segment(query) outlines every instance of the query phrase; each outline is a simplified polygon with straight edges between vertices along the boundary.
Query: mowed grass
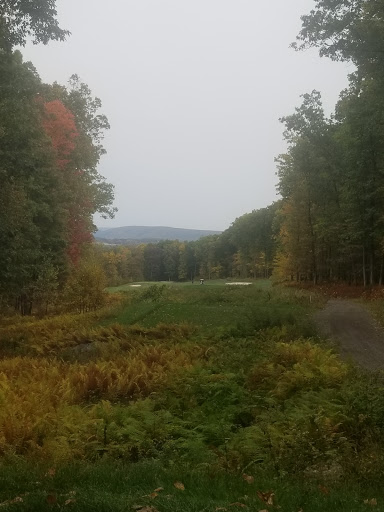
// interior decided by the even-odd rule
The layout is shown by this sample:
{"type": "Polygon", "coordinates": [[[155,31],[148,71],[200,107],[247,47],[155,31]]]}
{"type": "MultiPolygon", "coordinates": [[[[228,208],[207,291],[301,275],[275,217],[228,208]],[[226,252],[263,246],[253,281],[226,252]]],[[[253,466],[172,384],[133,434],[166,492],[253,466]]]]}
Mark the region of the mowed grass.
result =
{"type": "MultiPolygon", "coordinates": [[[[225,286],[229,283],[238,282],[251,282],[254,287],[267,290],[272,288],[272,282],[267,279],[248,280],[242,279],[230,279],[226,280],[222,279],[218,279],[214,280],[205,280],[203,285],[201,285],[199,280],[195,280],[193,283],[190,281],[181,282],[167,281],[163,281],[156,284],[165,284],[170,287],[175,288],[194,288],[200,287],[204,288],[219,287],[225,286]]],[[[123,292],[129,292],[136,288],[147,288],[153,285],[155,283],[148,281],[141,281],[124,284],[119,286],[106,288],[109,293],[123,292]]]]}
{"type": "Polygon", "coordinates": [[[207,281],[204,285],[185,283],[178,284],[174,283],[143,283],[140,289],[133,288],[129,285],[109,289],[110,293],[125,292],[130,299],[128,304],[122,307],[108,322],[116,322],[123,325],[132,325],[137,323],[146,327],[153,327],[160,323],[185,323],[197,326],[201,333],[207,334],[218,333],[237,333],[249,334],[263,328],[300,323],[307,323],[307,333],[310,332],[308,311],[309,297],[304,295],[293,304],[291,297],[278,293],[273,289],[270,280],[254,280],[250,286],[227,286],[225,280],[207,281]],[[152,296],[148,292],[154,288],[163,289],[160,296],[152,296]]]}
{"type": "Polygon", "coordinates": [[[129,466],[120,462],[113,464],[101,461],[92,465],[78,464],[66,466],[56,470],[52,468],[34,468],[21,463],[10,471],[8,467],[0,469],[0,505],[4,510],[38,512],[57,510],[71,510],[77,512],[125,512],[137,510],[144,512],[193,512],[227,510],[301,512],[363,512],[368,510],[383,511],[382,497],[369,487],[344,485],[334,488],[330,491],[311,482],[303,483],[290,481],[286,478],[273,478],[269,475],[260,475],[252,483],[248,483],[242,476],[225,473],[211,473],[203,469],[192,469],[188,467],[164,467],[155,462],[147,462],[129,466]],[[26,491],[20,496],[20,488],[26,491]]]}

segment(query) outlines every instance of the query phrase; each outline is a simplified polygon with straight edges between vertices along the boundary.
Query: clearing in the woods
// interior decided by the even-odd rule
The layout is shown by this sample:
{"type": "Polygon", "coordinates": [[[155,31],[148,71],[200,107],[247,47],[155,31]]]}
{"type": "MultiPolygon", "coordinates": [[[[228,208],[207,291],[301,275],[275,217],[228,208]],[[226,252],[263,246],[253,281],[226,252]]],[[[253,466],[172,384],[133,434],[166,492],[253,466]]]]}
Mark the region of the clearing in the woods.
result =
{"type": "MultiPolygon", "coordinates": [[[[297,512],[334,512],[384,510],[382,475],[384,471],[384,388],[380,373],[370,372],[343,361],[327,340],[319,338],[313,316],[323,325],[338,326],[338,335],[359,317],[360,332],[374,339],[374,322],[355,304],[332,302],[321,312],[325,299],[314,299],[305,291],[272,286],[268,281],[255,281],[249,286],[226,286],[223,280],[203,284],[143,283],[137,289],[128,285],[111,291],[114,305],[97,313],[46,318],[2,319],[0,326],[0,506],[5,510],[36,511],[61,510],[111,512],[158,512],[235,510],[297,512]]],[[[364,352],[370,368],[380,356],[369,356],[364,352]]],[[[356,345],[362,340],[355,334],[356,345]]],[[[326,332],[326,339],[336,330],[326,332]]]]}

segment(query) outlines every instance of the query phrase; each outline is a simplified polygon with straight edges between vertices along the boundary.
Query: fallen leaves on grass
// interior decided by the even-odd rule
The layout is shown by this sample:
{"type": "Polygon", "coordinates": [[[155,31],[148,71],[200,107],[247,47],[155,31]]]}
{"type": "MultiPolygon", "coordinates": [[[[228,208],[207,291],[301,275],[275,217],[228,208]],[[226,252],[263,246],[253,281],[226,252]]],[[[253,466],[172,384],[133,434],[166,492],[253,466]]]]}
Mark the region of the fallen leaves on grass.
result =
{"type": "Polygon", "coordinates": [[[49,469],[45,475],[47,477],[53,478],[56,474],[56,469],[52,467],[52,468],[49,469]]]}
{"type": "Polygon", "coordinates": [[[235,503],[231,503],[229,506],[231,507],[234,506],[242,508],[246,508],[247,506],[245,504],[238,502],[233,502],[235,503]]]}
{"type": "Polygon", "coordinates": [[[8,500],[1,503],[0,504],[1,507],[6,506],[17,503],[19,503],[23,502],[23,501],[22,497],[17,497],[11,500],[8,500]]]}
{"type": "Polygon", "coordinates": [[[320,492],[324,494],[325,495],[329,495],[330,491],[328,488],[320,484],[319,483],[318,489],[319,487],[320,492]]]}
{"type": "Polygon", "coordinates": [[[250,475],[248,475],[244,473],[243,472],[242,477],[248,484],[253,484],[254,482],[254,477],[250,475]]]}
{"type": "Polygon", "coordinates": [[[185,487],[183,483],[177,481],[177,482],[174,483],[174,487],[182,491],[186,490],[185,489],[185,487]]]}
{"type": "Polygon", "coordinates": [[[272,506],[274,505],[274,501],[273,499],[275,495],[272,491],[268,492],[257,491],[257,495],[261,501],[262,501],[268,505],[272,506]]]}
{"type": "Polygon", "coordinates": [[[160,492],[164,491],[164,488],[160,487],[158,489],[157,487],[154,491],[147,495],[142,496],[142,498],[146,498],[155,499],[158,495],[160,492]]]}
{"type": "Polygon", "coordinates": [[[372,506],[377,506],[377,499],[375,498],[371,498],[373,499],[368,499],[364,500],[364,504],[366,504],[372,506]]]}

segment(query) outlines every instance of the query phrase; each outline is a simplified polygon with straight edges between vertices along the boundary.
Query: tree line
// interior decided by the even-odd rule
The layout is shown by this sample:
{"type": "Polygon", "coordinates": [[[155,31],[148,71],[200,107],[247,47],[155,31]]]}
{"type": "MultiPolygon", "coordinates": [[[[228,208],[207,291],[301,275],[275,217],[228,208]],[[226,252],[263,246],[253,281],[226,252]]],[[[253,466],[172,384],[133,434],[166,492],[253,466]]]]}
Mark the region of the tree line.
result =
{"type": "Polygon", "coordinates": [[[130,246],[112,246],[97,244],[94,248],[98,260],[104,271],[110,287],[130,281],[194,281],[201,278],[205,279],[246,278],[269,278],[272,274],[277,245],[276,213],[280,203],[278,202],[273,205],[244,215],[236,220],[229,228],[220,235],[214,235],[203,237],[197,241],[189,242],[166,240],[160,242],[130,246]]]}
{"type": "Polygon", "coordinates": [[[282,199],[279,245],[276,262],[276,271],[295,280],[336,281],[367,285],[383,284],[384,250],[384,100],[384,2],[380,0],[320,0],[309,14],[302,17],[302,28],[294,46],[298,51],[313,47],[318,48],[321,56],[352,63],[355,69],[349,76],[349,85],[340,95],[333,114],[328,119],[324,114],[320,93],[316,91],[304,95],[302,103],[292,115],[282,118],[288,150],[277,158],[279,189],[282,199]]]}
{"type": "Polygon", "coordinates": [[[39,2],[5,0],[0,6],[0,298],[2,307],[12,305],[23,314],[29,314],[36,305],[42,306],[57,290],[64,289],[73,268],[79,264],[83,247],[91,242],[93,229],[92,215],[97,211],[107,216],[113,215],[113,188],[97,171],[97,165],[104,152],[102,145],[103,131],[109,128],[107,118],[100,113],[101,101],[93,97],[89,88],[76,75],[72,76],[67,86],[44,84],[32,64],[23,62],[22,54],[14,46],[25,44],[27,37],[46,44],[49,40],[63,40],[69,33],[58,26],[53,1],[45,0],[39,2]]]}

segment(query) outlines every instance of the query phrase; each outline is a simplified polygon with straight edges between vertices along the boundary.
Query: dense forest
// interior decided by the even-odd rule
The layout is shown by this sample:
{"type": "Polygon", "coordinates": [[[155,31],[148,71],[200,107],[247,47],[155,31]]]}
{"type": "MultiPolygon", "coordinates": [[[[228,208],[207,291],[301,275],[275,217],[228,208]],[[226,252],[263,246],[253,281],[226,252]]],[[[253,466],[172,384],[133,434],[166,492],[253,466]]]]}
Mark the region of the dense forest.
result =
{"type": "Polygon", "coordinates": [[[135,280],[186,280],[236,277],[241,278],[273,277],[281,281],[333,281],[367,285],[382,284],[384,271],[384,175],[383,128],[384,106],[382,93],[384,80],[382,25],[384,21],[384,3],[371,0],[317,2],[314,10],[302,18],[302,28],[293,46],[297,51],[318,47],[321,56],[354,64],[347,89],[342,91],[334,112],[328,119],[325,115],[320,93],[315,90],[302,96],[302,104],[293,113],[281,118],[288,151],[276,158],[280,201],[239,217],[223,234],[205,237],[195,242],[166,241],[132,247],[117,247],[94,244],[92,216],[96,212],[113,217],[113,187],[98,174],[97,165],[105,150],[102,145],[103,134],[109,127],[107,118],[100,112],[101,103],[75,74],[66,85],[42,83],[32,63],[25,63],[18,48],[29,38],[45,44],[52,40],[64,40],[69,33],[59,27],[53,2],[45,1],[35,5],[25,0],[14,2],[3,2],[0,8],[0,293],[2,307],[14,307],[23,314],[45,309],[60,296],[70,306],[80,292],[79,280],[95,284],[94,289],[135,280]]]}
{"type": "Polygon", "coordinates": [[[106,117],[99,113],[100,100],[93,98],[90,89],[75,75],[71,77],[67,87],[55,83],[51,85],[42,83],[32,63],[24,63],[20,51],[14,49],[16,45],[24,45],[28,36],[46,44],[50,40],[63,40],[68,33],[59,28],[55,17],[54,2],[40,2],[18,1],[1,3],[0,8],[0,260],[0,298],[2,305],[13,305],[23,314],[28,314],[36,307],[42,309],[56,297],[57,292],[71,285],[68,279],[74,267],[79,266],[84,246],[92,240],[93,225],[91,216],[97,211],[107,216],[113,215],[113,189],[97,171],[97,165],[104,151],[101,143],[104,131],[109,127],[106,117]]]}

